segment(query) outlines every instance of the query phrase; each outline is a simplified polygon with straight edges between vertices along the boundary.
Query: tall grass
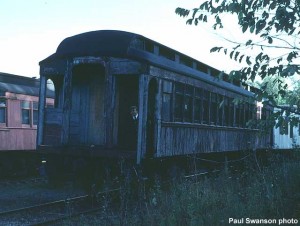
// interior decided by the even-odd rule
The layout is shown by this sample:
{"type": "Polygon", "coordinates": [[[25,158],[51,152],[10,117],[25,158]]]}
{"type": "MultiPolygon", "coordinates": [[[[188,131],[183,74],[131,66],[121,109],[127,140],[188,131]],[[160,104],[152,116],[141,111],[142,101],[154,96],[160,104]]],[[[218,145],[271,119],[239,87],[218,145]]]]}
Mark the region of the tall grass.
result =
{"type": "Polygon", "coordinates": [[[95,220],[100,225],[175,225],[181,226],[188,225],[229,225],[229,218],[275,219],[300,217],[300,156],[298,152],[291,157],[284,157],[281,155],[271,155],[268,159],[268,164],[263,166],[258,163],[256,158],[251,158],[245,163],[243,172],[230,172],[225,170],[217,175],[212,175],[205,177],[200,177],[193,180],[184,180],[173,182],[170,189],[166,191],[162,189],[159,183],[151,189],[146,198],[139,198],[137,202],[130,201],[125,203],[131,205],[120,205],[120,213],[125,212],[120,218],[116,217],[104,222],[102,217],[95,220]]]}

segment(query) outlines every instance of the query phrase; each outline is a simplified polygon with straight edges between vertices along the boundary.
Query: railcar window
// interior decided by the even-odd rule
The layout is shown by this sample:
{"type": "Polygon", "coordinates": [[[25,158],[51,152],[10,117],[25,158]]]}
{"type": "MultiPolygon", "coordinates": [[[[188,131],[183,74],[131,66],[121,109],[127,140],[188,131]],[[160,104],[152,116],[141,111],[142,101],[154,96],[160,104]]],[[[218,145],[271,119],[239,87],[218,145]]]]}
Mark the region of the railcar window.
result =
{"type": "Polygon", "coordinates": [[[215,77],[216,79],[219,75],[221,73],[217,70],[213,68],[211,68],[211,76],[215,77]]]}
{"type": "Polygon", "coordinates": [[[22,108],[21,112],[22,124],[30,124],[30,102],[28,101],[21,101],[21,110],[22,108]]]}
{"type": "MultiPolygon", "coordinates": [[[[270,119],[271,111],[270,109],[266,108],[265,113],[265,119],[267,122],[266,121],[267,125],[269,125],[268,120],[270,119]]],[[[267,130],[267,133],[270,133],[270,130],[267,130]]]]}
{"type": "Polygon", "coordinates": [[[197,70],[202,72],[207,73],[207,66],[206,65],[199,62],[197,62],[196,70],[197,68],[197,70]]]}
{"type": "Polygon", "coordinates": [[[290,123],[290,138],[293,138],[293,127],[290,123]]]}
{"type": "Polygon", "coordinates": [[[261,118],[262,120],[266,120],[266,109],[267,108],[263,107],[261,109],[261,118]]]}
{"type": "Polygon", "coordinates": [[[33,125],[37,125],[38,123],[38,102],[33,102],[33,125]]]}
{"type": "Polygon", "coordinates": [[[203,110],[202,108],[203,112],[203,123],[208,124],[209,122],[209,106],[210,92],[206,91],[203,91],[203,110]]]}
{"type": "Polygon", "coordinates": [[[235,104],[233,102],[233,98],[229,98],[228,102],[229,106],[229,126],[232,126],[233,127],[235,122],[234,121],[235,117],[234,113],[235,115],[234,107],[235,109],[235,104]]]}
{"type": "Polygon", "coordinates": [[[185,65],[189,67],[192,67],[193,63],[191,59],[185,56],[181,55],[180,58],[180,63],[185,65]]]}
{"type": "Polygon", "coordinates": [[[6,100],[4,99],[0,99],[0,123],[6,123],[6,100]]]}
{"type": "Polygon", "coordinates": [[[262,109],[261,111],[261,106],[258,106],[256,109],[256,119],[261,119],[261,113],[262,109]]]}
{"type": "Polygon", "coordinates": [[[225,74],[223,74],[223,79],[222,80],[226,82],[229,82],[230,80],[228,74],[223,73],[225,74]]]}
{"type": "Polygon", "coordinates": [[[247,127],[247,124],[250,118],[250,112],[249,103],[245,103],[245,122],[244,126],[247,127]]]}
{"type": "Polygon", "coordinates": [[[251,104],[251,110],[250,108],[251,114],[250,118],[251,116],[250,120],[251,119],[255,120],[256,118],[256,110],[257,112],[256,105],[255,104],[251,104]]]}
{"type": "Polygon", "coordinates": [[[223,125],[224,113],[224,96],[220,95],[218,95],[218,125],[222,125],[221,126],[223,125]]]}
{"type": "Polygon", "coordinates": [[[279,128],[279,131],[281,135],[288,135],[288,122],[285,120],[283,120],[282,123],[279,128]]]}
{"type": "Polygon", "coordinates": [[[159,55],[166,58],[171,60],[174,61],[175,59],[175,54],[173,50],[172,52],[172,50],[162,46],[160,46],[159,49],[159,55]]]}
{"type": "Polygon", "coordinates": [[[153,43],[149,41],[145,41],[145,50],[148,52],[154,53],[154,44],[153,43]]]}
{"type": "Polygon", "coordinates": [[[175,102],[174,117],[175,121],[182,121],[183,117],[183,110],[184,92],[184,88],[183,84],[177,83],[175,85],[175,102]]]}
{"type": "Polygon", "coordinates": [[[234,121],[234,107],[233,100],[234,99],[230,98],[225,97],[224,106],[224,122],[226,126],[231,126],[232,128],[234,121]]]}
{"type": "Polygon", "coordinates": [[[201,101],[202,91],[201,89],[195,88],[195,92],[194,107],[194,122],[199,123],[201,123],[201,115],[202,105],[201,101]]]}
{"type": "Polygon", "coordinates": [[[216,124],[217,120],[217,113],[218,109],[217,98],[217,94],[213,93],[211,93],[211,98],[210,113],[210,123],[212,124],[216,124]]]}
{"type": "Polygon", "coordinates": [[[192,115],[193,99],[193,87],[190,86],[186,86],[185,88],[184,105],[184,121],[187,122],[191,122],[192,120],[192,115]]]}
{"type": "Polygon", "coordinates": [[[168,81],[164,81],[163,84],[163,97],[162,114],[162,119],[165,121],[170,121],[171,119],[171,106],[172,88],[172,83],[168,81]]]}
{"type": "Polygon", "coordinates": [[[225,126],[229,126],[230,116],[230,110],[229,103],[229,99],[228,97],[224,97],[224,124],[225,126]]]}
{"type": "Polygon", "coordinates": [[[235,104],[235,126],[238,127],[240,126],[240,108],[239,104],[235,104]]]}
{"type": "Polygon", "coordinates": [[[245,107],[244,109],[245,105],[246,104],[242,103],[239,105],[240,113],[240,125],[238,126],[243,127],[245,127],[245,107]]]}
{"type": "Polygon", "coordinates": [[[162,115],[162,119],[165,121],[170,121],[171,119],[170,111],[171,107],[171,95],[168,93],[163,93],[163,100],[162,115]]]}

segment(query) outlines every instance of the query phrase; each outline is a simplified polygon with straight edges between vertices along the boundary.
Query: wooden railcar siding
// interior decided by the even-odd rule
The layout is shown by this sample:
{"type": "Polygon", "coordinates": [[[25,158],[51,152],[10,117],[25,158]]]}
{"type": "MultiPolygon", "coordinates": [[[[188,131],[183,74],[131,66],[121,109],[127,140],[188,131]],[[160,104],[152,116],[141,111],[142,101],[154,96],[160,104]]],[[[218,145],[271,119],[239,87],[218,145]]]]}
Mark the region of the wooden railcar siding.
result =
{"type": "Polygon", "coordinates": [[[156,104],[155,119],[156,122],[154,126],[154,143],[156,144],[156,148],[155,152],[156,154],[159,150],[161,145],[162,144],[167,141],[165,140],[160,136],[161,132],[161,117],[162,101],[162,97],[161,99],[162,93],[162,81],[160,78],[158,81],[158,91],[156,100],[156,104]]]}
{"type": "Polygon", "coordinates": [[[55,146],[61,143],[62,130],[62,126],[63,114],[62,109],[50,108],[46,109],[45,110],[45,126],[44,128],[45,132],[43,138],[43,144],[50,145],[50,144],[55,146]]]}
{"type": "Polygon", "coordinates": [[[146,135],[147,130],[147,126],[146,121],[147,123],[148,103],[148,90],[150,77],[147,75],[141,75],[139,79],[139,110],[138,108],[139,114],[139,125],[138,129],[139,133],[138,132],[137,152],[137,162],[139,165],[142,158],[146,153],[146,148],[145,141],[147,140],[146,135]]]}
{"type": "Polygon", "coordinates": [[[105,99],[104,95],[105,91],[105,75],[103,74],[97,74],[99,75],[95,75],[95,77],[91,84],[90,91],[90,101],[89,106],[86,107],[89,108],[88,137],[87,137],[89,145],[90,144],[99,145],[103,145],[105,142],[105,133],[103,132],[103,128],[105,128],[105,120],[103,116],[104,114],[105,109],[104,104],[103,105],[105,99]]]}
{"type": "Polygon", "coordinates": [[[32,128],[0,128],[0,151],[3,150],[34,150],[36,146],[36,129],[32,128]]]}
{"type": "Polygon", "coordinates": [[[163,157],[167,156],[192,154],[199,153],[222,152],[228,151],[249,150],[263,148],[265,148],[268,140],[262,136],[259,140],[257,137],[257,131],[253,130],[233,128],[232,129],[217,127],[195,126],[179,125],[181,124],[162,123],[161,130],[159,136],[162,141],[160,146],[158,146],[158,151],[155,157],[163,157]]]}
{"type": "Polygon", "coordinates": [[[43,143],[46,145],[51,145],[56,146],[60,144],[61,144],[61,135],[62,129],[61,125],[46,124],[44,128],[44,129],[48,132],[44,134],[43,143]]]}
{"type": "MultiPolygon", "coordinates": [[[[115,116],[114,118],[115,110],[115,101],[116,95],[115,97],[116,83],[116,79],[111,73],[111,65],[107,62],[106,61],[105,74],[105,78],[104,89],[105,91],[102,96],[105,99],[101,102],[104,103],[104,117],[100,117],[106,122],[102,125],[105,126],[104,140],[108,147],[112,147],[113,145],[113,135],[117,133],[114,132],[114,122],[115,116]]],[[[101,130],[101,126],[99,129],[101,130]]]]}
{"type": "Polygon", "coordinates": [[[46,99],[46,95],[42,95],[42,94],[46,94],[46,84],[47,82],[45,77],[43,76],[41,76],[40,81],[40,86],[39,95],[40,99],[39,104],[39,112],[38,119],[39,123],[38,126],[37,141],[37,145],[38,145],[42,144],[42,140],[44,135],[43,136],[44,131],[43,127],[44,123],[44,114],[46,99]]]}
{"type": "MultiPolygon", "coordinates": [[[[249,129],[242,128],[210,125],[178,122],[172,122],[174,119],[169,116],[167,111],[157,111],[156,144],[156,157],[163,157],[177,155],[183,155],[197,153],[224,152],[229,151],[234,151],[258,148],[266,148],[271,142],[268,136],[257,137],[258,131],[249,129]]],[[[165,109],[166,106],[162,106],[166,95],[170,93],[170,99],[172,98],[170,109],[173,114],[175,110],[174,105],[175,93],[173,89],[175,82],[180,82],[180,83],[203,89],[206,92],[214,93],[229,98],[239,98],[243,100],[247,100],[244,95],[222,88],[214,86],[203,81],[188,77],[153,66],[149,66],[149,72],[151,76],[159,77],[159,86],[157,106],[158,109],[165,109]]],[[[224,118],[224,109],[215,111],[217,119],[222,112],[224,118]]],[[[211,108],[209,108],[209,119],[211,116],[211,108]]],[[[232,118],[236,119],[235,110],[232,118]]],[[[225,122],[221,121],[221,125],[225,122]]],[[[245,112],[243,115],[245,118],[245,112]]]]}
{"type": "Polygon", "coordinates": [[[69,62],[68,62],[66,70],[64,77],[63,88],[63,109],[62,136],[62,142],[63,144],[67,144],[69,139],[69,133],[70,113],[71,106],[72,90],[72,76],[73,64],[69,62]]]}
{"type": "Polygon", "coordinates": [[[8,115],[7,122],[7,126],[10,127],[21,127],[21,113],[20,100],[12,100],[8,99],[7,102],[7,117],[8,115]]]}
{"type": "Polygon", "coordinates": [[[110,61],[109,65],[110,73],[114,75],[137,74],[135,75],[145,73],[146,69],[146,65],[139,62],[126,59],[115,58],[111,58],[110,61]]]}

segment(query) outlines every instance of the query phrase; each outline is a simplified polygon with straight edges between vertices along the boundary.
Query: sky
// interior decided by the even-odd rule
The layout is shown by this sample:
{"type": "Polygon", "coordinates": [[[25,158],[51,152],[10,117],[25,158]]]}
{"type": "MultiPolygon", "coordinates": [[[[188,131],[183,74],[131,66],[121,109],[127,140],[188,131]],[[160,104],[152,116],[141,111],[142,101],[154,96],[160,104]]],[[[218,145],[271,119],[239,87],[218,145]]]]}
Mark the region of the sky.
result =
{"type": "MultiPolygon", "coordinates": [[[[201,24],[197,26],[186,25],[186,19],[182,18],[175,14],[176,7],[191,8],[198,7],[202,1],[188,0],[163,0],[165,1],[154,0],[71,0],[0,0],[0,72],[14,74],[31,77],[39,77],[39,62],[55,52],[57,47],[62,40],[70,36],[89,31],[106,29],[113,30],[121,30],[136,33],[142,35],[174,49],[220,70],[227,72],[233,69],[237,69],[241,66],[222,54],[210,53],[210,49],[215,46],[223,46],[225,42],[222,35],[217,34],[210,26],[201,24]]],[[[234,40],[241,38],[237,34],[238,27],[234,27],[233,24],[222,30],[223,35],[234,40]]]]}

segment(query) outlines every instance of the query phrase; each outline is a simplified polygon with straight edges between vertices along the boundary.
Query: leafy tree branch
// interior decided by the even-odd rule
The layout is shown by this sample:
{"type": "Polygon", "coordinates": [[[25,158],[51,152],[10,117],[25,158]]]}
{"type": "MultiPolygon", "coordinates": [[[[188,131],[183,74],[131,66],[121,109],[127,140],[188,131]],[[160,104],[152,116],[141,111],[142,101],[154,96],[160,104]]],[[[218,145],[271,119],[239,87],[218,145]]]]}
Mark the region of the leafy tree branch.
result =
{"type": "MultiPolygon", "coordinates": [[[[221,52],[226,55],[231,59],[241,64],[241,69],[230,72],[230,76],[245,81],[253,81],[270,77],[279,77],[284,79],[300,73],[300,63],[299,59],[300,49],[300,13],[300,2],[296,0],[209,0],[203,2],[200,6],[193,9],[187,9],[178,7],[174,12],[180,16],[186,18],[186,23],[190,25],[199,25],[199,23],[206,23],[212,20],[212,28],[217,30],[224,28],[223,20],[224,16],[232,15],[236,20],[241,30],[245,35],[251,34],[256,38],[241,42],[237,42],[226,38],[224,39],[236,45],[231,49],[223,47],[213,47],[210,52],[221,52]],[[270,51],[276,49],[281,51],[270,51]]],[[[284,81],[272,83],[276,86],[278,95],[283,98],[286,94],[287,85],[284,81]]],[[[262,85],[259,98],[267,98],[275,103],[274,96],[274,92],[271,96],[266,90],[266,86],[262,85]]]]}

